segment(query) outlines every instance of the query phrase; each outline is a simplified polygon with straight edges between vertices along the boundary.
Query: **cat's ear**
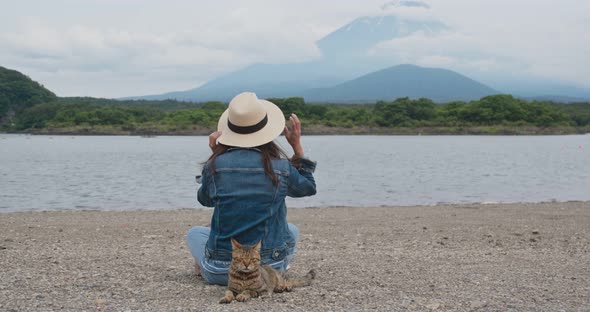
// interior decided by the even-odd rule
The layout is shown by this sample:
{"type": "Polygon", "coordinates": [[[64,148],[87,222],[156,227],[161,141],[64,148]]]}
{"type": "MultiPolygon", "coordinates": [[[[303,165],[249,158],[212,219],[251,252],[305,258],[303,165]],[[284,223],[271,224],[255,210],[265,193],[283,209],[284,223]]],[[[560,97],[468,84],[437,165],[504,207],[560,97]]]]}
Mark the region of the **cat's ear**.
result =
{"type": "Polygon", "coordinates": [[[234,250],[242,247],[240,243],[239,245],[239,242],[238,242],[233,238],[231,238],[232,247],[234,250]]]}
{"type": "Polygon", "coordinates": [[[261,240],[259,241],[255,244],[254,249],[259,251],[261,248],[261,240]]]}

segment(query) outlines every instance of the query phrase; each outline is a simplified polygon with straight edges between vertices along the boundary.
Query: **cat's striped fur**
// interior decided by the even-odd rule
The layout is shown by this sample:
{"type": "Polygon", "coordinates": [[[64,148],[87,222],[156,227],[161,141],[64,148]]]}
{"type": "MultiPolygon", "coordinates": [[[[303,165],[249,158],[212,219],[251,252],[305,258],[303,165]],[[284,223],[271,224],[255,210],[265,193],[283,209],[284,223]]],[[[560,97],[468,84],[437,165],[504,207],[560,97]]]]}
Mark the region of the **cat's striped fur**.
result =
{"type": "Polygon", "coordinates": [[[267,265],[260,266],[260,255],[261,241],[253,246],[243,246],[232,238],[232,259],[228,275],[228,289],[225,293],[225,297],[221,298],[220,303],[231,303],[234,299],[241,302],[266,294],[270,296],[274,292],[290,291],[295,287],[307,286],[311,284],[311,280],[315,278],[316,274],[314,270],[309,271],[304,277],[297,277],[284,273],[278,271],[267,265]]]}

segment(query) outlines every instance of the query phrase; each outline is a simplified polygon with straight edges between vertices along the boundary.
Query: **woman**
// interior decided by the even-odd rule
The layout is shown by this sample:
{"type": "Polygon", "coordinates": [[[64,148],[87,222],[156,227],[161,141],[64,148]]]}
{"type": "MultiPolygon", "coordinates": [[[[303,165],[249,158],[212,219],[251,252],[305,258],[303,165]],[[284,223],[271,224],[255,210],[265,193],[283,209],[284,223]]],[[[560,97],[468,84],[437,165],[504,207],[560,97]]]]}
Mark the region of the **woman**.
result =
{"type": "Polygon", "coordinates": [[[213,153],[203,167],[201,185],[198,191],[198,199],[200,203],[214,209],[210,227],[193,227],[185,239],[196,262],[195,269],[211,284],[226,285],[228,268],[231,261],[231,238],[235,238],[241,244],[252,245],[262,240],[261,263],[285,272],[293,258],[299,234],[297,227],[287,223],[285,196],[296,197],[310,196],[316,194],[316,187],[313,175],[316,163],[304,158],[304,152],[300,141],[301,133],[301,125],[297,116],[293,113],[290,118],[292,129],[286,128],[284,116],[280,108],[268,101],[258,99],[254,93],[246,92],[234,97],[218,122],[218,131],[209,136],[209,145],[213,153]],[[286,139],[294,151],[294,155],[289,161],[284,152],[272,141],[284,131],[286,139]]]}

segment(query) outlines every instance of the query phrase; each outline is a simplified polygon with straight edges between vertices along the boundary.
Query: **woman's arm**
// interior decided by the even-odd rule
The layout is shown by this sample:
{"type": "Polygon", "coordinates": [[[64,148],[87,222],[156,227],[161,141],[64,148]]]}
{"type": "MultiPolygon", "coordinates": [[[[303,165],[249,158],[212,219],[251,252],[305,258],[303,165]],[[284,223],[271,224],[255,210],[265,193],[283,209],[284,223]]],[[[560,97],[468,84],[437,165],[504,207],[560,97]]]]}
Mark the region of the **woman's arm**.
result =
{"type": "Polygon", "coordinates": [[[199,202],[200,203],[204,206],[208,207],[212,207],[214,206],[214,202],[213,201],[209,195],[209,182],[210,176],[208,170],[210,170],[206,163],[203,168],[202,172],[201,181],[201,185],[198,190],[197,194],[197,198],[199,202]]]}
{"type": "Polygon", "coordinates": [[[296,114],[292,113],[290,119],[292,128],[285,127],[285,136],[288,142],[292,147],[294,151],[294,155],[291,160],[290,170],[287,196],[296,197],[311,196],[316,194],[316,186],[313,173],[315,171],[316,163],[308,159],[304,158],[304,151],[301,142],[301,123],[296,114]]]}
{"type": "Polygon", "coordinates": [[[286,125],[284,130],[285,136],[288,142],[292,147],[294,151],[294,155],[293,158],[304,158],[304,152],[303,148],[301,144],[301,123],[296,114],[292,113],[290,119],[292,125],[292,129],[289,129],[286,125]]]}
{"type": "Polygon", "coordinates": [[[299,158],[294,160],[299,163],[299,168],[295,168],[295,166],[289,165],[290,170],[289,175],[287,196],[294,197],[298,197],[311,196],[316,194],[316,185],[315,180],[313,176],[313,172],[315,171],[316,163],[310,160],[303,158],[299,158]]]}
{"type": "MultiPolygon", "coordinates": [[[[209,194],[210,172],[209,173],[210,168],[207,163],[203,167],[201,178],[201,185],[198,190],[197,197],[198,201],[204,206],[209,207],[214,207],[214,203],[209,194]]],[[[217,131],[209,134],[209,147],[213,152],[217,143],[217,139],[222,135],[221,131],[217,131]]]]}

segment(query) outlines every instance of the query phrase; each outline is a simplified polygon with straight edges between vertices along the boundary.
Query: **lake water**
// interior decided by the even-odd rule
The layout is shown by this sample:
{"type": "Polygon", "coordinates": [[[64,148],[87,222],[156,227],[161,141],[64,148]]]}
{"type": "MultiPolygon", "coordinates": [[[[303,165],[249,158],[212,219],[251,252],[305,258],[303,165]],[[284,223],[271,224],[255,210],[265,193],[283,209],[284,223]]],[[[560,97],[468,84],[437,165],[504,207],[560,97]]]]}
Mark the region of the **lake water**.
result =
{"type": "MultiPolygon", "coordinates": [[[[316,174],[318,193],[315,197],[288,200],[288,207],[427,205],[445,203],[499,202],[524,202],[590,200],[590,135],[569,136],[309,136],[303,138],[306,154],[318,163],[316,174]]],[[[160,137],[148,138],[124,136],[37,136],[0,134],[0,212],[36,210],[141,209],[159,209],[201,207],[196,200],[196,185],[194,176],[200,173],[200,163],[209,156],[206,137],[160,137]]],[[[281,146],[289,147],[281,137],[281,146]]]]}

